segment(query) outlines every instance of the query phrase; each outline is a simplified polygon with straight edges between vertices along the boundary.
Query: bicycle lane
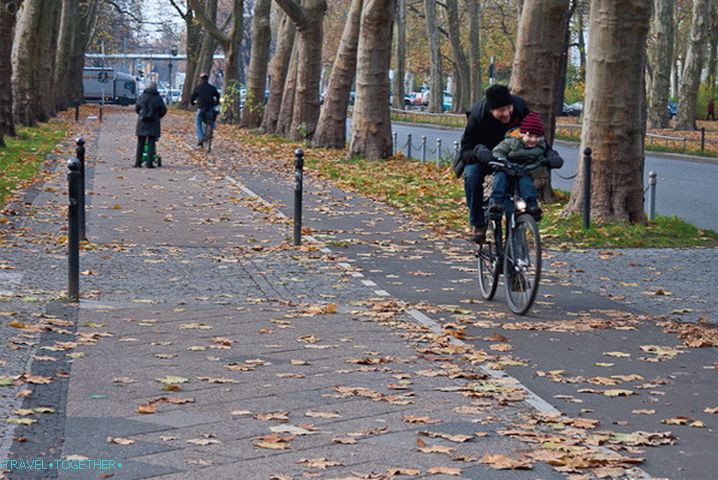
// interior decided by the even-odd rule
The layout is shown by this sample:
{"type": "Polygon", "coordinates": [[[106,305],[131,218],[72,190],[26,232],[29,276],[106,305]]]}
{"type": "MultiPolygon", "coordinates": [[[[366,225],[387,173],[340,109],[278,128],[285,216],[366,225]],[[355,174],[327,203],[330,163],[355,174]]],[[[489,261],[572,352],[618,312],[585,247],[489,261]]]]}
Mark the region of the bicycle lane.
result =
{"type": "MultiPolygon", "coordinates": [[[[440,236],[394,209],[355,193],[342,191],[306,172],[304,190],[304,226],[332,250],[347,257],[347,263],[367,278],[363,281],[381,294],[405,301],[462,340],[477,345],[490,355],[492,351],[511,351],[515,360],[492,366],[502,369],[556,408],[570,416],[583,416],[600,421],[599,428],[625,432],[672,432],[678,439],[677,445],[640,452],[647,459],[642,468],[653,475],[687,479],[710,478],[708,473],[718,466],[709,446],[715,444],[714,420],[705,410],[714,407],[715,358],[712,349],[686,349],[675,334],[665,333],[654,318],[571,284],[558,252],[546,252],[542,284],[535,306],[527,317],[514,317],[505,306],[501,284],[495,301],[483,302],[478,291],[472,246],[461,238],[440,236]]],[[[290,153],[284,161],[262,157],[260,161],[250,161],[248,149],[219,138],[211,161],[221,170],[291,217],[293,204],[293,160],[290,153]]]]}

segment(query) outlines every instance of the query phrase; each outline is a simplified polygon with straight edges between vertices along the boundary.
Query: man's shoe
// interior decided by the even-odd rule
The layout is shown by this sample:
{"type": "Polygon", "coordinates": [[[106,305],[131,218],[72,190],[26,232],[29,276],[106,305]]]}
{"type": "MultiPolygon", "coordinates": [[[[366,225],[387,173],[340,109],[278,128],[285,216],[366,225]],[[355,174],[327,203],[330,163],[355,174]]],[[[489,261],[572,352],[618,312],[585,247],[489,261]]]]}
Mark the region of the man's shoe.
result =
{"type": "Polygon", "coordinates": [[[475,243],[484,243],[486,239],[486,226],[473,226],[472,229],[471,236],[470,240],[475,243]]]}
{"type": "Polygon", "coordinates": [[[197,144],[198,147],[203,147],[204,142],[203,140],[199,140],[197,144]]]}

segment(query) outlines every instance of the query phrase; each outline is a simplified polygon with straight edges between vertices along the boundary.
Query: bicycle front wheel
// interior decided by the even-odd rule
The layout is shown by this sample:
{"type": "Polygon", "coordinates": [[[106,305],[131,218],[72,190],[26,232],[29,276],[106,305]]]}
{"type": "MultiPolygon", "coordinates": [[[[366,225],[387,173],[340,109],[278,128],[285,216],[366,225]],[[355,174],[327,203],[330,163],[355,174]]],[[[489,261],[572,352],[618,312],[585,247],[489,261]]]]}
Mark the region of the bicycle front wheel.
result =
{"type": "Polygon", "coordinates": [[[207,125],[205,126],[206,130],[206,136],[205,141],[207,148],[207,153],[210,153],[212,148],[213,133],[213,129],[211,125],[207,125]]]}
{"type": "Polygon", "coordinates": [[[490,220],[486,234],[486,241],[478,246],[476,257],[478,262],[478,278],[481,295],[486,300],[491,300],[494,296],[496,292],[501,268],[498,254],[501,250],[501,222],[490,220]]]}
{"type": "Polygon", "coordinates": [[[525,214],[517,217],[515,226],[510,233],[504,257],[504,274],[507,302],[511,311],[518,315],[526,314],[534,302],[537,293],[541,275],[542,259],[541,241],[537,224],[532,216],[525,214]]]}

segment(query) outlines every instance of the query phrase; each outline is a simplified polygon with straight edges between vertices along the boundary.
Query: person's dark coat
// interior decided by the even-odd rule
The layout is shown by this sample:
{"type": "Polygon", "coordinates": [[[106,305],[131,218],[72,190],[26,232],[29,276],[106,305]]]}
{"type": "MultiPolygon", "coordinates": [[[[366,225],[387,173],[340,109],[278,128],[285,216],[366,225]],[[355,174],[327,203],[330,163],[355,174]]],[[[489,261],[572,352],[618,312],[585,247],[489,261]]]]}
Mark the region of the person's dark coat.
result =
{"type": "Polygon", "coordinates": [[[139,116],[137,121],[136,132],[136,136],[149,136],[159,138],[161,130],[160,119],[166,115],[167,109],[156,88],[146,88],[138,99],[134,109],[139,116]],[[143,118],[143,113],[148,105],[151,110],[151,115],[150,119],[143,118]]]}
{"type": "Polygon", "coordinates": [[[522,97],[511,95],[513,111],[509,124],[503,124],[494,118],[486,104],[486,100],[482,99],[476,103],[466,112],[467,118],[467,124],[461,140],[460,157],[466,164],[475,163],[474,148],[479,145],[484,145],[490,151],[502,141],[509,130],[518,126],[521,121],[530,111],[522,97]]]}
{"type": "Polygon", "coordinates": [[[201,109],[205,111],[211,110],[215,105],[219,105],[220,95],[216,87],[210,84],[206,81],[202,81],[194,90],[191,96],[191,104],[196,105],[201,109]]]}

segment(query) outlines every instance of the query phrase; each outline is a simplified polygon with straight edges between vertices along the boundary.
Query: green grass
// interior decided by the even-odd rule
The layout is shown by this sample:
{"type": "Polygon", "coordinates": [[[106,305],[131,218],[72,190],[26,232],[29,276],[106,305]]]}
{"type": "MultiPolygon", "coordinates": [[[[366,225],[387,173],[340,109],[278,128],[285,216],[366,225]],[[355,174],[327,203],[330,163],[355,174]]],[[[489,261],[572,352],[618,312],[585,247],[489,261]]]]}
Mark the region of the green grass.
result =
{"type": "Polygon", "coordinates": [[[66,134],[67,128],[63,123],[45,123],[33,128],[19,127],[17,137],[4,137],[6,147],[0,147],[0,207],[4,206],[6,199],[11,192],[35,176],[43,164],[45,157],[66,134]]]}

